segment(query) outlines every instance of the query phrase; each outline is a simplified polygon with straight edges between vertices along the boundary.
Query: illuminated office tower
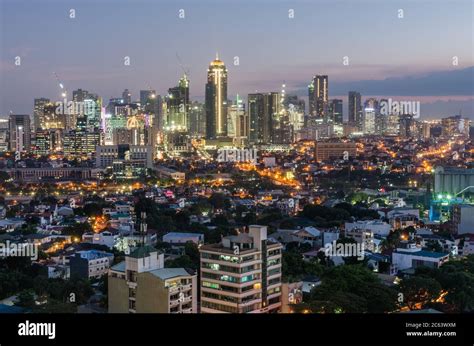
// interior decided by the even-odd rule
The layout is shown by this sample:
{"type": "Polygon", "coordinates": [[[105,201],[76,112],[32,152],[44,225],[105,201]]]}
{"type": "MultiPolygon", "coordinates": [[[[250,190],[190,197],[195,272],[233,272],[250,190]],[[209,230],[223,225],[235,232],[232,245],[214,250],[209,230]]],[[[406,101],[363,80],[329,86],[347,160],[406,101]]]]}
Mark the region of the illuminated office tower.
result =
{"type": "Polygon", "coordinates": [[[95,155],[96,151],[96,147],[100,144],[100,134],[98,130],[93,131],[83,130],[78,129],[67,131],[64,135],[63,144],[63,148],[64,156],[72,159],[76,158],[87,159],[92,159],[95,155]]]}
{"type": "Polygon", "coordinates": [[[289,121],[292,128],[293,132],[298,131],[301,129],[304,123],[305,105],[305,101],[299,98],[295,95],[288,95],[283,102],[284,106],[288,113],[289,121]]]}
{"type": "Polygon", "coordinates": [[[11,114],[9,117],[9,124],[10,146],[10,150],[17,152],[29,152],[31,148],[31,134],[30,115],[23,115],[11,114]]]}
{"type": "Polygon", "coordinates": [[[343,100],[339,99],[333,99],[330,101],[329,108],[329,114],[331,119],[335,124],[342,125],[343,123],[343,100]]]}
{"type": "Polygon", "coordinates": [[[326,116],[328,112],[328,75],[315,75],[312,81],[308,88],[309,106],[309,112],[310,116],[314,116],[318,118],[322,118],[326,116]]]}
{"type": "Polygon", "coordinates": [[[210,63],[207,74],[207,82],[205,92],[206,122],[206,137],[209,139],[214,139],[227,136],[227,70],[223,61],[219,60],[218,55],[216,55],[216,59],[210,63]]]}
{"type": "Polygon", "coordinates": [[[349,91],[348,98],[348,121],[350,125],[356,126],[360,131],[362,128],[362,111],[361,94],[355,91],[349,91]]]}
{"type": "Polygon", "coordinates": [[[168,89],[168,94],[166,97],[167,109],[165,129],[169,131],[186,131],[188,128],[188,121],[190,105],[189,96],[189,80],[185,73],[179,81],[177,86],[172,88],[168,89]]]}
{"type": "Polygon", "coordinates": [[[193,136],[205,136],[206,131],[206,127],[205,108],[204,104],[196,101],[191,104],[190,110],[189,133],[193,136]]]}
{"type": "Polygon", "coordinates": [[[37,98],[35,99],[34,100],[34,109],[33,124],[34,128],[33,129],[35,130],[43,128],[41,124],[41,122],[44,118],[44,111],[45,105],[46,105],[50,103],[50,99],[44,98],[37,98]]]}
{"type": "Polygon", "coordinates": [[[469,137],[470,119],[464,118],[460,115],[456,115],[454,116],[446,117],[441,120],[442,128],[442,136],[446,138],[451,138],[460,136],[469,137]]]}
{"type": "Polygon", "coordinates": [[[276,92],[272,92],[263,94],[260,93],[248,95],[248,110],[250,127],[249,132],[249,139],[250,143],[259,144],[267,144],[271,143],[275,140],[274,121],[279,115],[281,110],[280,93],[276,92]]]}
{"type": "Polygon", "coordinates": [[[379,135],[381,135],[387,133],[389,128],[389,116],[385,114],[383,114],[380,110],[380,104],[384,104],[388,103],[388,99],[381,99],[379,103],[378,102],[378,107],[375,116],[375,133],[379,135]]]}
{"type": "MultiPolygon", "coordinates": [[[[84,115],[86,119],[86,129],[91,132],[97,131],[100,127],[101,116],[102,104],[102,99],[96,94],[89,94],[85,100],[84,98],[84,115]]],[[[77,118],[76,123],[77,125],[77,118]]]]}
{"type": "Polygon", "coordinates": [[[237,95],[235,101],[231,103],[228,109],[228,137],[242,137],[242,130],[244,130],[240,125],[241,118],[243,118],[245,114],[245,105],[242,99],[237,95]]]}
{"type": "Polygon", "coordinates": [[[366,134],[375,134],[376,132],[376,119],[378,115],[379,111],[378,105],[378,101],[372,98],[366,101],[364,105],[363,120],[363,133],[366,134]]]}

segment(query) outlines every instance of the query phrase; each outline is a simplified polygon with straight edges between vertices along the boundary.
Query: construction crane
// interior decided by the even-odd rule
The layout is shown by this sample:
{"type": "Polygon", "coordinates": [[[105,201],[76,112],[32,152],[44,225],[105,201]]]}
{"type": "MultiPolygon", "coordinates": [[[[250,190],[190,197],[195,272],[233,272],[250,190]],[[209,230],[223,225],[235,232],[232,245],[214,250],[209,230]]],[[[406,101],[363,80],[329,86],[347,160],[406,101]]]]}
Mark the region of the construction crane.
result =
{"type": "Polygon", "coordinates": [[[60,80],[56,72],[53,72],[54,75],[58,83],[61,90],[61,95],[62,97],[66,97],[67,96],[67,92],[64,87],[64,85],[60,80]]]}
{"type": "Polygon", "coordinates": [[[189,72],[190,72],[189,68],[185,68],[184,64],[183,64],[181,59],[178,54],[179,53],[176,53],[176,57],[180,66],[182,69],[185,75],[185,76],[189,76],[189,72]]]}

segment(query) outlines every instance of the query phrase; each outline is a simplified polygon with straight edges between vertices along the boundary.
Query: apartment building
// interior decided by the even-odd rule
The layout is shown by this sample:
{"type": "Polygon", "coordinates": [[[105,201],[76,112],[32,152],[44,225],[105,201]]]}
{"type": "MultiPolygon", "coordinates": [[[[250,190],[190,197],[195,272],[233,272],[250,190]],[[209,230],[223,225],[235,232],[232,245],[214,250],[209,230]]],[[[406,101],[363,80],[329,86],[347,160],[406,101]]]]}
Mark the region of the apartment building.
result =
{"type": "Polygon", "coordinates": [[[114,256],[113,254],[107,252],[95,250],[90,250],[86,251],[77,251],[74,255],[70,257],[70,269],[71,277],[76,277],[89,279],[92,278],[99,278],[102,276],[107,274],[109,267],[113,260],[114,256]]]}
{"type": "Polygon", "coordinates": [[[109,313],[197,313],[197,276],[183,268],[164,268],[164,255],[151,246],[145,245],[134,250],[127,256],[124,261],[112,267],[109,272],[108,281],[108,299],[109,313]]]}
{"type": "Polygon", "coordinates": [[[205,245],[200,247],[201,263],[201,313],[275,313],[281,311],[281,273],[282,245],[267,239],[267,226],[250,225],[248,233],[242,233],[238,235],[224,237],[221,242],[217,244],[205,245]]]}

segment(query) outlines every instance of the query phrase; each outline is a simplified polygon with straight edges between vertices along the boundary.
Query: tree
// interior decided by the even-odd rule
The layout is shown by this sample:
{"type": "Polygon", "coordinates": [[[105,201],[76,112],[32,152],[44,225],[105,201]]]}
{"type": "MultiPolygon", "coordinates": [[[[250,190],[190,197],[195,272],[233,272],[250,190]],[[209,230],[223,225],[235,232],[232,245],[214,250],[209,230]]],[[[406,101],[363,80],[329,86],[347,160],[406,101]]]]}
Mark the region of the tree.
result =
{"type": "Polygon", "coordinates": [[[32,290],[22,290],[17,296],[17,300],[15,304],[15,305],[26,308],[32,308],[35,306],[35,302],[34,293],[32,290]]]}
{"type": "Polygon", "coordinates": [[[362,265],[343,265],[341,266],[333,267],[328,270],[322,275],[321,284],[312,289],[308,302],[311,312],[335,313],[342,312],[374,313],[390,312],[396,310],[396,300],[397,296],[395,290],[382,284],[375,274],[362,265]]]}
{"type": "Polygon", "coordinates": [[[410,310],[415,310],[422,309],[428,303],[439,296],[441,292],[441,286],[438,281],[434,279],[426,277],[420,276],[414,276],[414,277],[403,279],[400,285],[400,291],[403,295],[404,301],[407,305],[410,310]]]}

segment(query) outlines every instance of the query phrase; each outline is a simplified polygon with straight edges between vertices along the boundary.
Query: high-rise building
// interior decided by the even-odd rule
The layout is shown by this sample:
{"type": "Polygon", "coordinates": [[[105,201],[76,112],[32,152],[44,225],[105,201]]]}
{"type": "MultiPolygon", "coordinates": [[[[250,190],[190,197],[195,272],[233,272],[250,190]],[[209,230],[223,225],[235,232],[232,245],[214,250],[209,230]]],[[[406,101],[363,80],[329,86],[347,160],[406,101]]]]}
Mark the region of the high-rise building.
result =
{"type": "Polygon", "coordinates": [[[330,101],[329,108],[329,112],[331,120],[336,124],[342,125],[343,121],[343,100],[339,99],[333,99],[330,101]]]}
{"type": "Polygon", "coordinates": [[[189,95],[189,80],[185,73],[179,81],[177,86],[172,88],[168,89],[168,94],[166,97],[167,109],[165,128],[169,131],[186,131],[188,128],[190,104],[189,95]]]}
{"type": "Polygon", "coordinates": [[[124,101],[124,103],[131,103],[131,94],[129,90],[127,89],[125,89],[122,94],[122,98],[124,101]]]}
{"type": "Polygon", "coordinates": [[[328,88],[329,90],[328,81],[328,75],[315,75],[308,89],[309,103],[309,112],[310,116],[315,116],[318,118],[324,118],[328,113],[328,88]]]}
{"type": "Polygon", "coordinates": [[[204,104],[196,101],[193,101],[190,108],[189,127],[189,131],[190,135],[195,136],[205,136],[206,132],[206,125],[205,108],[204,104]]]}
{"type": "Polygon", "coordinates": [[[30,115],[25,115],[11,114],[9,117],[9,134],[10,150],[17,152],[29,152],[31,149],[31,134],[30,115]]]}
{"type": "Polygon", "coordinates": [[[206,121],[206,137],[209,139],[214,139],[227,136],[227,70],[225,64],[216,55],[216,59],[210,63],[207,74],[207,81],[205,93],[206,121]]]}
{"type": "Polygon", "coordinates": [[[248,95],[248,110],[250,127],[249,128],[249,143],[270,144],[275,140],[276,133],[274,127],[274,121],[280,113],[281,109],[280,94],[277,92],[269,92],[271,93],[260,94],[262,93],[248,95]]]}
{"type": "Polygon", "coordinates": [[[228,118],[227,122],[228,126],[228,136],[233,138],[238,137],[246,137],[247,129],[245,128],[246,118],[245,105],[242,99],[237,95],[235,102],[230,102],[230,106],[228,109],[228,118]]]}
{"type": "Polygon", "coordinates": [[[83,102],[84,100],[88,98],[89,94],[88,90],[78,89],[73,91],[73,101],[76,102],[83,102]]]}
{"type": "Polygon", "coordinates": [[[80,158],[84,159],[87,158],[92,159],[96,152],[96,148],[100,143],[100,134],[98,130],[93,131],[78,129],[68,131],[64,134],[63,147],[64,155],[69,158],[80,158]]]}
{"type": "Polygon", "coordinates": [[[281,271],[282,245],[271,241],[267,239],[267,226],[250,225],[248,233],[241,233],[235,236],[225,236],[219,244],[204,245],[200,247],[201,261],[201,313],[270,313],[279,312],[281,308],[281,271]]]}
{"type": "Polygon", "coordinates": [[[143,112],[150,114],[154,114],[156,115],[161,114],[159,110],[161,106],[161,97],[157,94],[155,90],[149,89],[151,90],[140,90],[140,105],[143,112]]]}
{"type": "Polygon", "coordinates": [[[34,115],[33,120],[34,130],[42,128],[41,124],[41,120],[44,119],[44,111],[45,105],[46,105],[50,103],[50,99],[46,98],[37,98],[35,99],[34,100],[34,115]]]}
{"type": "Polygon", "coordinates": [[[362,126],[362,130],[364,134],[376,134],[376,118],[378,117],[379,111],[378,100],[371,98],[365,102],[364,107],[362,126]]]}
{"type": "Polygon", "coordinates": [[[448,138],[457,136],[461,136],[468,137],[469,133],[470,119],[464,118],[460,115],[456,115],[448,117],[442,119],[442,137],[448,138]]]}
{"type": "Polygon", "coordinates": [[[361,94],[355,91],[349,91],[348,98],[348,120],[349,124],[354,125],[360,130],[362,130],[362,111],[361,94]]]}
{"type": "Polygon", "coordinates": [[[164,255],[154,248],[148,245],[144,245],[137,248],[124,258],[125,260],[110,268],[108,278],[108,313],[197,313],[197,276],[183,268],[164,268],[164,255]]]}
{"type": "Polygon", "coordinates": [[[412,138],[415,136],[416,132],[416,121],[411,114],[404,114],[399,116],[399,135],[403,138],[412,138]]]}

